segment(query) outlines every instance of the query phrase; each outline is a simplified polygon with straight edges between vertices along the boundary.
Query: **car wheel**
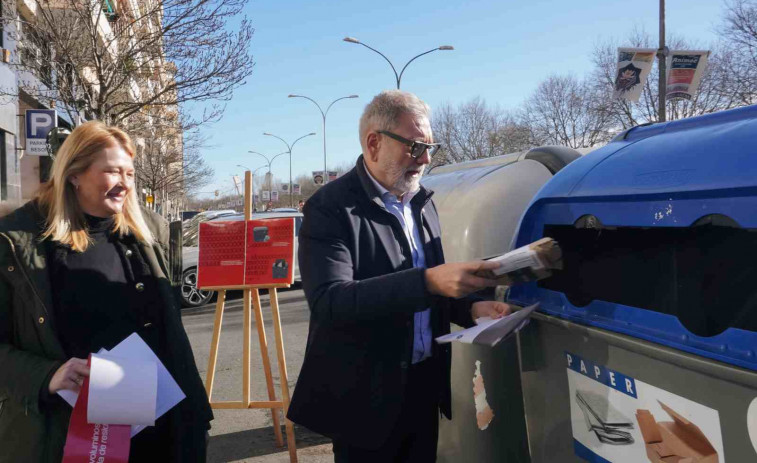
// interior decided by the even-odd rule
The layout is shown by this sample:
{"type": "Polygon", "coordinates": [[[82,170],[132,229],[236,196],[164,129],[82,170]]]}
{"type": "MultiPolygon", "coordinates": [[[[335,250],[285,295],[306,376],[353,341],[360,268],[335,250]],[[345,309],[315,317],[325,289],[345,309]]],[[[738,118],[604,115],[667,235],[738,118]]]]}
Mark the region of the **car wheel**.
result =
{"type": "Polygon", "coordinates": [[[199,290],[197,287],[197,269],[195,266],[184,271],[182,275],[182,279],[180,289],[180,294],[183,307],[197,307],[207,304],[213,296],[215,292],[213,291],[199,290]]]}

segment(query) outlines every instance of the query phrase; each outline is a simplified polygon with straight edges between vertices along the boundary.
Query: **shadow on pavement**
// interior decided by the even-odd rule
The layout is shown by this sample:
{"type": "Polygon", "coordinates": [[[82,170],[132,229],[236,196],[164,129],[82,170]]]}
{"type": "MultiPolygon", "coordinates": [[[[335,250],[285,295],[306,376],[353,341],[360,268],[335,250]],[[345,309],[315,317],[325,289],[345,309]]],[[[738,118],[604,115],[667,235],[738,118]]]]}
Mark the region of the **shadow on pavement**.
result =
{"type": "MultiPolygon", "coordinates": [[[[208,462],[226,462],[278,453],[287,453],[286,440],[286,431],[283,425],[281,428],[285,443],[282,448],[276,445],[273,427],[260,428],[220,435],[210,436],[208,450],[208,462]]],[[[295,436],[298,449],[331,443],[329,438],[315,433],[305,428],[295,425],[295,436]]]]}

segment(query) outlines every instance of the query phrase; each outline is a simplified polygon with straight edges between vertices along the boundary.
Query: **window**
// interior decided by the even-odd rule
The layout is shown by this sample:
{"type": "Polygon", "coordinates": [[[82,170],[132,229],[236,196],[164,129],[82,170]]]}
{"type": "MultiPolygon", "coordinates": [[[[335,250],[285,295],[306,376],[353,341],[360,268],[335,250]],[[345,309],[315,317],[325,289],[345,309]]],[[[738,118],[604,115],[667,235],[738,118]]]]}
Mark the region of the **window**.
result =
{"type": "Polygon", "coordinates": [[[52,51],[48,42],[35,31],[21,18],[19,30],[20,40],[17,46],[21,65],[34,74],[48,86],[52,86],[52,51]]]}

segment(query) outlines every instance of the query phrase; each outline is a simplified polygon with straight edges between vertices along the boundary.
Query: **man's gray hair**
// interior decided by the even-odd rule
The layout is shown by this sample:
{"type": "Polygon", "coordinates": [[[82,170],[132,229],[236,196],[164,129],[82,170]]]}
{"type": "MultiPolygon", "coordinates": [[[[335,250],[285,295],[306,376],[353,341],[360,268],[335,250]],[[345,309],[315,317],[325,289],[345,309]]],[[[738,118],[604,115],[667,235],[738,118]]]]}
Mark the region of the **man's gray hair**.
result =
{"type": "Polygon", "coordinates": [[[414,118],[419,119],[424,118],[430,120],[430,107],[415,95],[411,93],[399,90],[386,90],[377,95],[373,99],[365,108],[360,120],[359,129],[361,147],[369,130],[390,130],[394,129],[400,116],[405,113],[411,114],[414,118]]]}

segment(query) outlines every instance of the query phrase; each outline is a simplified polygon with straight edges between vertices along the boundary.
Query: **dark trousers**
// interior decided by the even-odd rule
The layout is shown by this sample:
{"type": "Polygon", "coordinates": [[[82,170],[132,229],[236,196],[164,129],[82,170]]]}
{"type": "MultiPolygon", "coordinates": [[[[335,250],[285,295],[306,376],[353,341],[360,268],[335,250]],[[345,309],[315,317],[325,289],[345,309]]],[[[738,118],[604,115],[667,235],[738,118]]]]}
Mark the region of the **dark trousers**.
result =
{"type": "Polygon", "coordinates": [[[436,461],[439,414],[439,389],[437,365],[432,359],[428,359],[409,367],[407,384],[404,397],[397,399],[403,401],[400,416],[387,441],[379,449],[371,450],[354,447],[340,440],[334,440],[333,449],[336,463],[385,463],[394,462],[431,463],[436,461]]]}

